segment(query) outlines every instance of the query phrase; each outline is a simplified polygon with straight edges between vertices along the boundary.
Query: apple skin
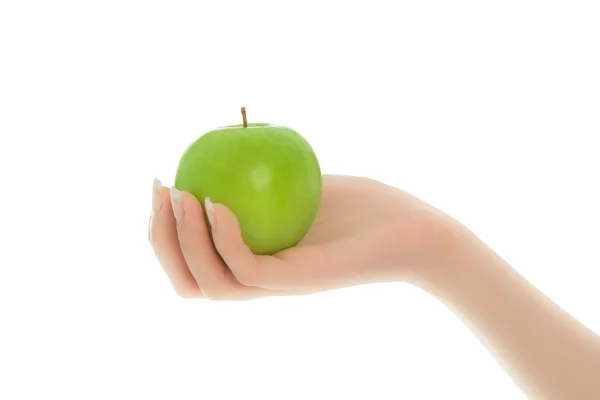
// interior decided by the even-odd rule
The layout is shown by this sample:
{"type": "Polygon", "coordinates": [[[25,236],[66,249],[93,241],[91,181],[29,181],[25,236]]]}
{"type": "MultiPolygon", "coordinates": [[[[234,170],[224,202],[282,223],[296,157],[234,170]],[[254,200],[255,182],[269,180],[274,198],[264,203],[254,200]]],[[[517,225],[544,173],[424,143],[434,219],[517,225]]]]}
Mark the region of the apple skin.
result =
{"type": "Polygon", "coordinates": [[[203,204],[207,196],[212,202],[224,204],[237,216],[245,243],[254,254],[270,255],[298,244],[308,231],[317,214],[321,197],[321,172],[318,160],[310,144],[297,132],[284,126],[258,123],[220,127],[204,134],[188,147],[180,159],[175,180],[175,188],[193,195],[203,204]]]}

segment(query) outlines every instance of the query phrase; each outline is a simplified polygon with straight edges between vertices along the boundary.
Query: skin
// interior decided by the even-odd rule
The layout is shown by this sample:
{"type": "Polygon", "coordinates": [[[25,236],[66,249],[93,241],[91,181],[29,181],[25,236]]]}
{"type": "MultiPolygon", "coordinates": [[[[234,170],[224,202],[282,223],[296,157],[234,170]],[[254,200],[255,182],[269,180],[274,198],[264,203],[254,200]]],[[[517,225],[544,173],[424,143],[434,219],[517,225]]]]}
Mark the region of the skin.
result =
{"type": "Polygon", "coordinates": [[[268,296],[297,295],[368,283],[400,281],[412,283],[440,299],[470,327],[526,394],[533,399],[600,400],[600,338],[544,296],[464,226],[444,213],[403,191],[370,179],[346,176],[324,176],[321,207],[314,223],[306,236],[297,246],[269,256],[253,254],[243,242],[235,215],[225,206],[205,201],[207,224],[201,204],[190,194],[166,188],[155,182],[149,238],[157,258],[166,272],[176,292],[184,298],[206,298],[216,300],[245,300],[268,296]],[[214,247],[209,236],[209,224],[212,228],[214,247]]]}

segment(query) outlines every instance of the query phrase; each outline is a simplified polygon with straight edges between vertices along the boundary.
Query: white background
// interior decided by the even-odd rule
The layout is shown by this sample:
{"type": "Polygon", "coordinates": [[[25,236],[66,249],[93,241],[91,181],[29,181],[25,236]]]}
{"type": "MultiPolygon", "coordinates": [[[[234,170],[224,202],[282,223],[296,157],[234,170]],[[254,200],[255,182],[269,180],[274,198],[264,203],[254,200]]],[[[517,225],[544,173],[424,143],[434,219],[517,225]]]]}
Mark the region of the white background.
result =
{"type": "Polygon", "coordinates": [[[466,224],[545,293],[595,331],[600,332],[599,178],[600,86],[600,14],[594,1],[317,1],[3,1],[0,5],[0,213],[0,399],[232,399],[257,397],[267,399],[440,399],[520,399],[519,391],[459,319],[429,295],[402,284],[367,286],[304,297],[225,303],[183,300],[174,295],[145,238],[154,176],[172,185],[177,162],[184,148],[201,133],[217,126],[239,123],[239,106],[247,106],[250,121],[281,123],[300,131],[316,149],[324,172],[369,176],[402,188],[445,210],[466,224]]]}

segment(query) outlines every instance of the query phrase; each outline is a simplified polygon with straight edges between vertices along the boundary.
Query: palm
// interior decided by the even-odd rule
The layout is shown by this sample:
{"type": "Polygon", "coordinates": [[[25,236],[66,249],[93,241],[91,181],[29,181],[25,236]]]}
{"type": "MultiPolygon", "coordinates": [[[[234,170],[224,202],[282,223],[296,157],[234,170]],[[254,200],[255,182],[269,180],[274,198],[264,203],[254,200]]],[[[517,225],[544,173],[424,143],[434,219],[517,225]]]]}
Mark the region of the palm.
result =
{"type": "Polygon", "coordinates": [[[316,287],[320,290],[351,284],[349,277],[355,276],[357,282],[389,280],[390,274],[390,252],[398,250],[397,241],[402,229],[398,229],[401,220],[406,228],[411,219],[406,211],[410,210],[410,204],[416,199],[403,192],[374,180],[358,177],[331,175],[323,177],[323,191],[320,209],[313,226],[298,246],[279,253],[269,260],[269,264],[276,260],[289,265],[277,267],[300,271],[303,278],[296,276],[293,280],[298,283],[298,291],[303,289],[303,281],[312,288],[316,287]]]}
{"type": "Polygon", "coordinates": [[[318,214],[310,230],[301,242],[300,247],[307,245],[324,245],[332,242],[351,238],[364,233],[365,226],[378,223],[378,215],[382,215],[382,208],[388,209],[391,205],[390,196],[381,196],[382,192],[397,193],[395,189],[370,179],[351,176],[337,175],[325,175],[323,179],[322,198],[318,214]]]}

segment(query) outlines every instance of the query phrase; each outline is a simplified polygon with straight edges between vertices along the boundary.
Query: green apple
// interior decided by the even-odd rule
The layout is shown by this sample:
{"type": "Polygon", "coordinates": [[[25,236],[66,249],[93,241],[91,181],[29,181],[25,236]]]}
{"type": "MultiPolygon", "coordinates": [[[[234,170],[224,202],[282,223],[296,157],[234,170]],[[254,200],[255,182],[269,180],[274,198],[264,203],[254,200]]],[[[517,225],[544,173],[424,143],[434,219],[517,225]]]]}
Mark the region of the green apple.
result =
{"type": "Polygon", "coordinates": [[[207,196],[214,203],[224,204],[237,216],[244,241],[254,254],[273,254],[297,244],[305,235],[314,221],[319,207],[321,195],[321,171],[317,157],[307,140],[297,132],[285,126],[263,123],[247,124],[245,108],[241,108],[244,124],[217,128],[202,135],[186,149],[179,162],[175,180],[175,188],[192,194],[203,204],[207,196]]]}

